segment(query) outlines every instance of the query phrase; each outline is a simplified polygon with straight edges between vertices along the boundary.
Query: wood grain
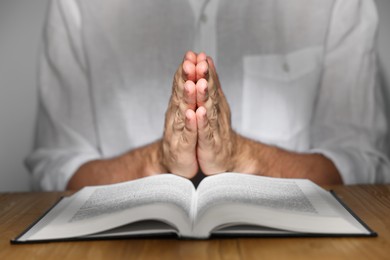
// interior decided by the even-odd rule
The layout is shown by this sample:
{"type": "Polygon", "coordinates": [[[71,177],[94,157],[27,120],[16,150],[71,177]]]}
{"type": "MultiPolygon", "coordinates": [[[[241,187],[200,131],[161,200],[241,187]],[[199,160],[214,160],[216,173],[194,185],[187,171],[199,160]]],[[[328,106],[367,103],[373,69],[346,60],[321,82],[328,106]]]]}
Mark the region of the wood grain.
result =
{"type": "Polygon", "coordinates": [[[286,259],[378,259],[389,259],[390,255],[390,185],[361,185],[359,186],[344,186],[326,187],[333,189],[352,210],[379,235],[375,238],[252,238],[211,239],[206,241],[165,239],[136,239],[49,243],[13,245],[9,241],[20,233],[62,196],[70,193],[6,193],[0,194],[0,259],[106,259],[227,259],[286,259]]]}

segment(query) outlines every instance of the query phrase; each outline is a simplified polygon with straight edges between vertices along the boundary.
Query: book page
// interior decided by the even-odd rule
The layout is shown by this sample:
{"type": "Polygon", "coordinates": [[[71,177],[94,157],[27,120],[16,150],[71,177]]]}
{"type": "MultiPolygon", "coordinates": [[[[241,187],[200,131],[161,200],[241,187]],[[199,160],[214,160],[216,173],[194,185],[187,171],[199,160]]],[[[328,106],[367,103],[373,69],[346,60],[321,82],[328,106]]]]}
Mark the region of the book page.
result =
{"type": "Polygon", "coordinates": [[[244,174],[225,173],[206,178],[201,183],[198,188],[198,202],[197,206],[198,217],[202,215],[208,209],[224,203],[237,203],[250,204],[270,208],[281,210],[312,214],[318,214],[317,210],[305,195],[301,188],[297,184],[295,180],[289,179],[280,179],[256,176],[244,174]]]}
{"type": "Polygon", "coordinates": [[[349,213],[344,209],[338,206],[335,200],[327,199],[331,195],[309,180],[297,179],[286,179],[265,177],[235,173],[224,173],[205,178],[198,187],[197,191],[198,195],[196,220],[194,224],[195,235],[199,237],[206,237],[220,227],[227,227],[235,225],[253,225],[288,231],[333,234],[342,233],[355,234],[367,231],[356,222],[344,216],[349,213]]]}
{"type": "Polygon", "coordinates": [[[142,179],[113,187],[111,186],[107,186],[94,189],[93,193],[88,198],[69,221],[72,222],[84,220],[97,217],[104,214],[112,214],[112,213],[150,204],[163,203],[167,203],[176,205],[179,208],[189,217],[190,214],[192,199],[194,188],[190,182],[173,175],[161,175],[142,179]]]}
{"type": "Polygon", "coordinates": [[[186,225],[190,222],[189,217],[191,213],[191,206],[195,189],[191,182],[184,178],[170,174],[162,174],[118,184],[92,187],[87,187],[72,196],[70,204],[50,220],[42,219],[48,224],[30,237],[33,239],[49,239],[81,236],[100,232],[133,222],[148,219],[160,220],[173,224],[179,229],[186,229],[186,225]]]}

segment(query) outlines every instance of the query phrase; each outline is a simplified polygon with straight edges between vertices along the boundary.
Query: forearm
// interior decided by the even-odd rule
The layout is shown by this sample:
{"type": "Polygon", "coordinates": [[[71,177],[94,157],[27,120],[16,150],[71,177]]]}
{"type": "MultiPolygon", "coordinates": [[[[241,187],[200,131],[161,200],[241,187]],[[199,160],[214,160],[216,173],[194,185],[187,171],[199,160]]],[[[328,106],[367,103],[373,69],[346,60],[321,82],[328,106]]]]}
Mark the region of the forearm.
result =
{"type": "Polygon", "coordinates": [[[108,159],[96,160],[88,162],[81,166],[74,174],[67,185],[67,190],[76,190],[86,186],[108,184],[116,183],[131,180],[164,172],[166,171],[160,161],[160,153],[161,141],[157,141],[151,144],[131,151],[120,156],[108,159]]]}
{"type": "Polygon", "coordinates": [[[233,171],[242,172],[274,177],[287,178],[304,178],[309,179],[319,184],[342,184],[342,179],[337,169],[331,160],[320,154],[308,154],[292,152],[288,151],[272,146],[253,141],[239,135],[236,135],[236,154],[234,160],[234,167],[233,171]]]}

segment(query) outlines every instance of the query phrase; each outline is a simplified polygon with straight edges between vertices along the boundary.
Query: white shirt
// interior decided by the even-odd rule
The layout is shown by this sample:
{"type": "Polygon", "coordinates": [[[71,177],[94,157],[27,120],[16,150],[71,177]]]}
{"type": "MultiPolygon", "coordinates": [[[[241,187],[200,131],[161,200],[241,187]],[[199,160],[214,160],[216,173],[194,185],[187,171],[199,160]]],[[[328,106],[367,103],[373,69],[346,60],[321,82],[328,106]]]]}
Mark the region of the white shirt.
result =
{"type": "Polygon", "coordinates": [[[333,161],[347,184],[390,181],[390,167],[385,152],[386,123],[376,77],[374,42],[378,19],[373,0],[316,0],[282,1],[253,0],[237,1],[211,0],[199,1],[167,0],[143,1],[121,0],[52,0],[45,29],[39,81],[40,101],[35,148],[25,162],[33,174],[35,187],[51,190],[63,190],[72,174],[83,164],[90,160],[116,156],[160,138],[163,132],[164,116],[170,96],[173,76],[187,50],[204,51],[214,58],[224,92],[231,107],[233,128],[244,136],[296,152],[321,153],[333,161]]]}

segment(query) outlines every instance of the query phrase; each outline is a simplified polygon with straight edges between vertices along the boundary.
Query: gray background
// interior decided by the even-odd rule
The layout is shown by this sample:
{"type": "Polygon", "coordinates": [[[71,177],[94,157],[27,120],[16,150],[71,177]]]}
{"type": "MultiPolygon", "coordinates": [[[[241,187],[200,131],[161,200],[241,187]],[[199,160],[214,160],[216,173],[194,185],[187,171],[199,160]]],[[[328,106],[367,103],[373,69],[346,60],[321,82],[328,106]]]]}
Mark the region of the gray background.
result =
{"type": "MultiPolygon", "coordinates": [[[[36,76],[37,54],[39,47],[43,22],[49,0],[0,0],[0,192],[9,191],[25,191],[30,190],[30,178],[23,164],[23,160],[32,147],[37,101],[36,86],[36,76]]],[[[390,105],[390,53],[389,49],[390,43],[390,0],[376,0],[378,7],[381,22],[380,26],[378,46],[381,67],[383,72],[381,78],[385,84],[385,89],[390,105]]]]}

